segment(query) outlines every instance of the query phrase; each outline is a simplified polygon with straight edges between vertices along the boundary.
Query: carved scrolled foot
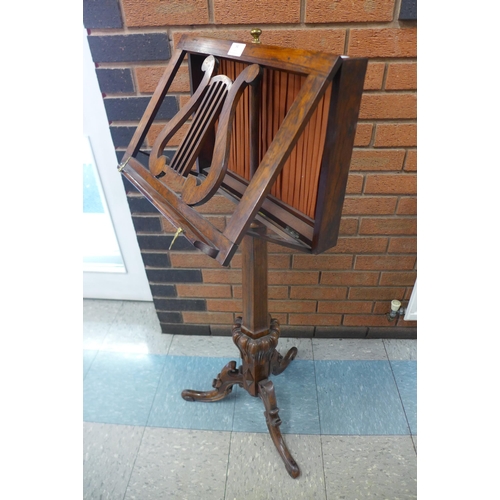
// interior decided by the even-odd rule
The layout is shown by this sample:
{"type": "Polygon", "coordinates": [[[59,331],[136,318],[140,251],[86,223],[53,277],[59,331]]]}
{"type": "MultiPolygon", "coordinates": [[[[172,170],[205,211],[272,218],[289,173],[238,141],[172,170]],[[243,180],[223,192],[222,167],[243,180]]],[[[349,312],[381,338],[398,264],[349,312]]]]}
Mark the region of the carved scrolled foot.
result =
{"type": "Polygon", "coordinates": [[[193,390],[184,390],[181,394],[182,398],[187,401],[193,401],[212,402],[221,400],[228,396],[232,391],[232,385],[237,384],[242,385],[242,376],[238,369],[236,369],[236,361],[232,361],[227,364],[213,381],[212,385],[215,390],[202,392],[193,390]]]}
{"type": "Polygon", "coordinates": [[[286,354],[284,358],[276,349],[271,360],[271,369],[273,375],[278,375],[284,371],[297,355],[298,351],[297,347],[292,347],[286,354]]]}
{"type": "Polygon", "coordinates": [[[278,452],[280,455],[285,465],[286,470],[292,478],[297,478],[300,474],[300,469],[286,446],[279,428],[281,421],[279,417],[279,408],[277,407],[274,386],[271,380],[266,379],[259,382],[259,395],[263,402],[265,407],[265,411],[264,413],[269,432],[278,452]]]}

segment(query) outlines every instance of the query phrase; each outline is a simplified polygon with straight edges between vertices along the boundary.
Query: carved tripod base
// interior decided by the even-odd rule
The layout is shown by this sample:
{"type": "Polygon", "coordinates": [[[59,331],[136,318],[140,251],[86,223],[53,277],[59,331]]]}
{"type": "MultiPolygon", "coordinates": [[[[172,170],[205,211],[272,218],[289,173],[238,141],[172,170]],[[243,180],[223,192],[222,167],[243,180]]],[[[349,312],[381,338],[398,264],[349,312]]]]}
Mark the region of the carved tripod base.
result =
{"type": "Polygon", "coordinates": [[[275,389],[272,381],[268,378],[270,374],[277,375],[284,371],[297,354],[297,347],[292,347],[284,357],[276,349],[279,337],[279,324],[277,320],[271,320],[270,332],[259,338],[253,338],[242,331],[241,318],[238,318],[232,332],[233,341],[240,351],[242,359],[242,365],[236,369],[236,362],[232,361],[227,364],[213,381],[214,390],[203,392],[191,390],[183,390],[182,397],[187,401],[193,401],[212,402],[221,400],[231,393],[233,385],[237,384],[246,390],[252,396],[261,398],[265,408],[264,414],[269,432],[277,450],[284,462],[286,469],[292,478],[297,478],[300,473],[300,469],[287,448],[279,428],[281,421],[276,401],[275,389]]]}

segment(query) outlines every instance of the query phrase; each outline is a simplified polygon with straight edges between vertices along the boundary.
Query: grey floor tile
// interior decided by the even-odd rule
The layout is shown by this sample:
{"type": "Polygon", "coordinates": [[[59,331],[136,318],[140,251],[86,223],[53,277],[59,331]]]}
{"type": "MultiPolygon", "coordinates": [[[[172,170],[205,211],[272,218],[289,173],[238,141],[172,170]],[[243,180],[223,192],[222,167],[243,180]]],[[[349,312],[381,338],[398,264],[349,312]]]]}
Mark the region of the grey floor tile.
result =
{"type": "Polygon", "coordinates": [[[233,342],[232,337],[222,337],[182,335],[174,335],[168,354],[176,356],[195,356],[218,357],[231,357],[239,364],[238,360],[240,356],[240,352],[233,342]]]}
{"type": "Polygon", "coordinates": [[[390,435],[409,434],[409,430],[396,384],[388,361],[315,361],[318,399],[321,429],[321,434],[338,435],[390,435]]]}
{"type": "Polygon", "coordinates": [[[320,436],[310,435],[296,435],[292,434],[284,435],[285,441],[292,455],[301,469],[301,475],[296,479],[291,478],[285,468],[284,464],[268,434],[233,433],[231,437],[231,444],[225,500],[244,500],[248,499],[263,500],[285,500],[300,499],[315,500],[326,499],[324,478],[321,453],[320,436]]]}
{"type": "Polygon", "coordinates": [[[389,358],[391,360],[417,360],[417,339],[383,339],[384,344],[389,358]]]}
{"type": "Polygon", "coordinates": [[[84,379],[86,375],[98,351],[92,350],[83,350],[83,377],[84,379]]]}
{"type": "Polygon", "coordinates": [[[412,434],[417,434],[417,361],[391,361],[391,365],[408,422],[412,434]]]}
{"type": "Polygon", "coordinates": [[[88,500],[122,500],[132,471],[133,464],[137,454],[144,429],[143,427],[128,426],[94,423],[83,423],[83,499],[88,500]]]}
{"type": "Polygon", "coordinates": [[[289,349],[293,347],[297,347],[298,351],[297,357],[294,359],[301,360],[313,360],[313,356],[312,339],[308,338],[285,338],[281,337],[279,340],[278,346],[277,348],[281,355],[285,356],[289,349]]]}
{"type": "Polygon", "coordinates": [[[122,301],[108,300],[103,300],[83,299],[83,348],[91,350],[100,348],[108,332],[122,305],[122,301]]]}
{"type": "Polygon", "coordinates": [[[417,463],[416,456],[410,436],[321,436],[327,495],[329,499],[349,499],[375,498],[396,500],[411,499],[417,499],[417,463]]]}
{"type": "Polygon", "coordinates": [[[84,420],[88,422],[94,422],[130,425],[145,425],[151,408],[165,362],[166,356],[119,353],[100,351],[96,356],[86,376],[83,386],[84,412],[84,420]]]}
{"type": "Polygon", "coordinates": [[[118,312],[100,348],[107,351],[158,354],[167,354],[173,338],[172,334],[164,334],[163,335],[153,302],[146,302],[124,301],[122,307],[118,312]]]}
{"type": "Polygon", "coordinates": [[[312,339],[313,352],[315,360],[386,360],[387,356],[382,339],[312,339]]]}
{"type": "Polygon", "coordinates": [[[199,431],[176,429],[146,428],[126,493],[125,500],[162,500],[168,498],[183,500],[220,500],[224,498],[224,492],[229,451],[230,432],[199,431]]]}
{"type": "Polygon", "coordinates": [[[232,430],[235,399],[235,391],[222,400],[215,402],[190,402],[182,399],[181,394],[184,389],[203,391],[213,390],[212,381],[230,359],[223,358],[176,356],[166,356],[165,366],[152,407],[147,426],[189,429],[227,431],[232,430]]]}

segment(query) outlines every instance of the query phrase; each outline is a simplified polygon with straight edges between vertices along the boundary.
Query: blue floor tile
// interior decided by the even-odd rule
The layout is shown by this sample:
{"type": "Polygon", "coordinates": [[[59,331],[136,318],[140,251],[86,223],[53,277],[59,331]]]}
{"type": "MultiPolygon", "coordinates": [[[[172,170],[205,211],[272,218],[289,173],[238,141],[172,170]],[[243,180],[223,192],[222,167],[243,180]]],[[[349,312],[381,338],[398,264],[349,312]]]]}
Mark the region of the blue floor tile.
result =
{"type": "MultiPolygon", "coordinates": [[[[294,360],[281,375],[269,377],[274,384],[279,415],[282,422],[280,429],[283,433],[306,434],[320,434],[318,406],[315,383],[314,362],[305,360],[294,360]]],[[[264,405],[260,398],[251,396],[243,390],[239,388],[235,408],[233,430],[240,432],[258,432],[267,433],[268,431],[264,415],[264,405]]]]}
{"type": "Polygon", "coordinates": [[[316,374],[321,430],[321,434],[344,435],[390,435],[409,434],[409,430],[390,366],[388,361],[316,361],[316,374]]]}
{"type": "Polygon", "coordinates": [[[412,434],[417,435],[417,361],[391,361],[391,364],[403,405],[410,428],[412,434]]]}
{"type": "Polygon", "coordinates": [[[90,367],[84,382],[83,394],[84,398],[84,421],[106,423],[136,425],[145,425],[149,414],[165,361],[165,356],[108,352],[100,351],[96,356],[90,367]]]}
{"type": "Polygon", "coordinates": [[[213,430],[228,431],[232,429],[235,398],[234,392],[221,401],[209,403],[201,402],[189,402],[182,399],[181,392],[185,389],[204,391],[212,390],[212,382],[221,370],[232,359],[228,358],[213,358],[182,356],[166,356],[165,366],[147,425],[154,427],[161,427],[204,430],[213,430]]]}
{"type": "Polygon", "coordinates": [[[93,350],[83,350],[83,377],[85,380],[85,377],[96,355],[97,351],[93,350]]]}

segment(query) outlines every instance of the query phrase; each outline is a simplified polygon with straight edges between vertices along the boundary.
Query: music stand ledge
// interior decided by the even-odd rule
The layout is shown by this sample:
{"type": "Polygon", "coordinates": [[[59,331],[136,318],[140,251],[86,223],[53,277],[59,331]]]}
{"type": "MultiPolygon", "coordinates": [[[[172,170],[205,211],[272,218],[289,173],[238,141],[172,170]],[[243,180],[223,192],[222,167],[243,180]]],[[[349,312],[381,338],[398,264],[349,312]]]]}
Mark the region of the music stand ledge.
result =
{"type": "Polygon", "coordinates": [[[280,332],[279,322],[268,314],[268,279],[267,240],[316,255],[336,245],[367,62],[366,58],[348,58],[319,52],[203,38],[184,35],[155,91],[118,169],[193,245],[226,267],[239,246],[242,254],[242,298],[243,314],[232,328],[232,338],[241,355],[241,367],[234,360],[224,366],[214,381],[212,391],[183,390],[182,397],[188,401],[215,402],[228,396],[236,383],[252,396],[261,398],[269,432],[290,476],[295,479],[301,473],[282,436],[274,386],[269,376],[282,373],[298,353],[294,346],[283,357],[277,349],[280,332]],[[136,157],[164,98],[185,56],[188,60],[193,95],[189,101],[159,134],[152,148],[148,166],[142,165],[136,157]],[[236,202],[236,207],[224,230],[220,231],[193,208],[208,201],[218,191],[236,202]],[[172,136],[192,116],[191,127],[169,163],[163,150],[172,136]]]}

